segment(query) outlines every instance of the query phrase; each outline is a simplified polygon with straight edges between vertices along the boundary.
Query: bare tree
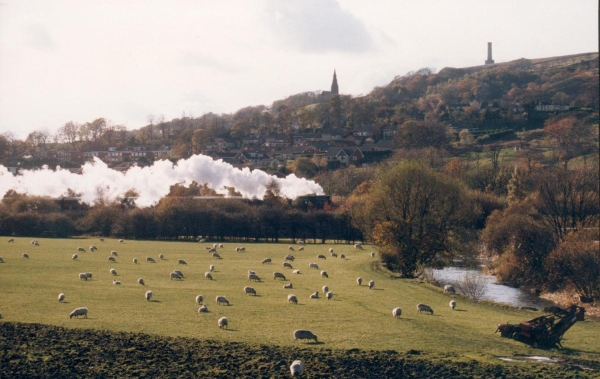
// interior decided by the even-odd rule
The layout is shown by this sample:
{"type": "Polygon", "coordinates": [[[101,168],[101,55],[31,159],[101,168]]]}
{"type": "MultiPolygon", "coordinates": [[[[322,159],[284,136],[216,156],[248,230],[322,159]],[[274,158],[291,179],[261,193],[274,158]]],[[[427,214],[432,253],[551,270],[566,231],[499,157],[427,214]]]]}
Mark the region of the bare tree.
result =
{"type": "Polygon", "coordinates": [[[480,300],[485,295],[486,291],[485,287],[486,285],[486,280],[484,276],[471,272],[467,272],[461,281],[456,282],[455,286],[464,294],[468,296],[474,300],[480,300]]]}
{"type": "Polygon", "coordinates": [[[150,115],[147,115],[146,119],[149,125],[148,124],[148,129],[150,140],[154,139],[153,138],[153,132],[155,117],[153,114],[148,114],[150,115]]]}

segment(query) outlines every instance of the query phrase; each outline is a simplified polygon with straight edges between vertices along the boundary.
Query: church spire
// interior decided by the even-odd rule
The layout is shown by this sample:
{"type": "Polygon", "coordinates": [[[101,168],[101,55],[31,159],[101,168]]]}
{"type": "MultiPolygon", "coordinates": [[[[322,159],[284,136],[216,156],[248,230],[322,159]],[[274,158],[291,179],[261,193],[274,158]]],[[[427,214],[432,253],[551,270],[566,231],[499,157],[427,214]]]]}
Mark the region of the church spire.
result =
{"type": "Polygon", "coordinates": [[[336,74],[336,70],[334,68],[333,82],[332,80],[331,91],[332,95],[339,95],[339,91],[336,74]]]}

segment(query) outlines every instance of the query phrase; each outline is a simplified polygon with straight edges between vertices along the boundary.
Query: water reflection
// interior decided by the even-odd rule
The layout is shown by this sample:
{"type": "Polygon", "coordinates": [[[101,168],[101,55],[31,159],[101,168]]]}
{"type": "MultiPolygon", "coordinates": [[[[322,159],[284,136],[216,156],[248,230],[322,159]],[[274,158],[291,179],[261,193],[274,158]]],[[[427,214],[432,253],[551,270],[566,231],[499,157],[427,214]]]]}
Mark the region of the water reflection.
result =
{"type": "Polygon", "coordinates": [[[484,279],[486,283],[485,288],[485,294],[481,300],[489,300],[500,303],[503,303],[518,307],[534,307],[540,309],[545,307],[555,305],[552,302],[538,297],[530,292],[500,284],[498,284],[495,276],[487,275],[483,272],[483,267],[490,261],[480,260],[470,267],[466,267],[457,262],[455,266],[448,267],[440,270],[433,270],[435,279],[443,286],[447,284],[455,285],[458,281],[462,280],[467,272],[474,274],[484,279]]]}

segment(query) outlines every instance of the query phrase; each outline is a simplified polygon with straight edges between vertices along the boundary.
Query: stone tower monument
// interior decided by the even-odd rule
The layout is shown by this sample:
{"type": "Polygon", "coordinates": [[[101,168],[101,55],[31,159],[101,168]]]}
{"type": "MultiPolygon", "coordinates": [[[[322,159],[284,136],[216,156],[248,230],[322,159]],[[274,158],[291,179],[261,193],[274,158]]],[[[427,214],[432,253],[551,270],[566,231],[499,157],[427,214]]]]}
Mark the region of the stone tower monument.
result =
{"type": "Polygon", "coordinates": [[[332,80],[331,90],[331,94],[334,95],[339,95],[339,90],[337,81],[336,72],[334,68],[333,82],[332,80]]]}
{"type": "Polygon", "coordinates": [[[488,52],[487,59],[485,62],[486,65],[493,64],[494,64],[494,60],[492,58],[492,43],[490,42],[488,42],[488,52]]]}

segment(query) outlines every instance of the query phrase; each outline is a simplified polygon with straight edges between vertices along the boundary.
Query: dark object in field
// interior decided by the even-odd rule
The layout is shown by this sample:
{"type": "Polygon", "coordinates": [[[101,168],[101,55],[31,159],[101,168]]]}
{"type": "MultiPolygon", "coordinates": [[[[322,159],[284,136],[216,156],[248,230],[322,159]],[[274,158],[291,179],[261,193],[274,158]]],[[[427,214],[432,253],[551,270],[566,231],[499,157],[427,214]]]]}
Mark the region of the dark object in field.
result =
{"type": "Polygon", "coordinates": [[[557,345],[562,348],[561,340],[566,331],[574,325],[578,321],[584,321],[585,308],[573,305],[566,309],[562,309],[555,307],[551,310],[552,314],[548,314],[517,324],[508,324],[498,325],[496,332],[501,332],[502,337],[510,338],[530,345],[535,348],[551,348],[557,345]]]}

